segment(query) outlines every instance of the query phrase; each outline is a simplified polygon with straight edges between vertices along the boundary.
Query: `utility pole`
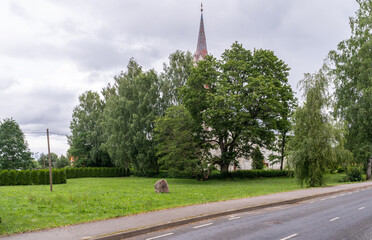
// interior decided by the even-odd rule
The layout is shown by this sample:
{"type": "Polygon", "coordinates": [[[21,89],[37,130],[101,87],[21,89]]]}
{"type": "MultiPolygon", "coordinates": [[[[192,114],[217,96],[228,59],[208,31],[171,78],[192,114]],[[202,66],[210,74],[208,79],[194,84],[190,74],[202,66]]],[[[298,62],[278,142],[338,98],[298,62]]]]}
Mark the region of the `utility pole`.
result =
{"type": "Polygon", "coordinates": [[[53,191],[52,180],[52,175],[51,160],[50,146],[49,135],[49,129],[47,129],[47,135],[48,149],[49,165],[49,173],[50,183],[50,187],[51,191],[53,191]]]}

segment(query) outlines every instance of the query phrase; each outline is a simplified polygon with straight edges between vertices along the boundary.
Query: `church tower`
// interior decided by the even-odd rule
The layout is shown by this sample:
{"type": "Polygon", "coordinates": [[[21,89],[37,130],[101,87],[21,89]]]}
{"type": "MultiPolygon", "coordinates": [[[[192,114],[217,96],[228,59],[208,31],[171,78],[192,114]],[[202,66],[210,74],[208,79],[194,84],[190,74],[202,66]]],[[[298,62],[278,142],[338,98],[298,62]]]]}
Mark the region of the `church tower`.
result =
{"type": "Polygon", "coordinates": [[[201,16],[199,32],[198,38],[197,47],[196,51],[194,55],[194,63],[196,63],[201,60],[203,60],[208,53],[207,51],[207,47],[205,33],[204,29],[203,12],[203,6],[201,3],[201,16]]]}

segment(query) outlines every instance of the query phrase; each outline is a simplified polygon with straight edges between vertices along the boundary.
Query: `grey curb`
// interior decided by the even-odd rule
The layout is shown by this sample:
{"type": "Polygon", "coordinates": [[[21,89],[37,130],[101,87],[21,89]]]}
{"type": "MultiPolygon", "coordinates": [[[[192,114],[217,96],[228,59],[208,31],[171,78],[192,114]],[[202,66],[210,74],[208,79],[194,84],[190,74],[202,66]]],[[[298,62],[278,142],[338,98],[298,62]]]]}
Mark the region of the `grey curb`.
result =
{"type": "Polygon", "coordinates": [[[279,206],[292,204],[304,201],[323,197],[337,194],[345,192],[351,192],[357,190],[363,189],[372,188],[371,186],[356,187],[358,188],[347,189],[331,192],[319,194],[282,201],[259,205],[230,210],[202,215],[174,221],[162,224],[135,229],[132,229],[120,232],[116,232],[109,234],[87,238],[87,240],[118,240],[132,237],[170,228],[188,224],[209,219],[240,213],[253,211],[268,208],[279,206]]]}

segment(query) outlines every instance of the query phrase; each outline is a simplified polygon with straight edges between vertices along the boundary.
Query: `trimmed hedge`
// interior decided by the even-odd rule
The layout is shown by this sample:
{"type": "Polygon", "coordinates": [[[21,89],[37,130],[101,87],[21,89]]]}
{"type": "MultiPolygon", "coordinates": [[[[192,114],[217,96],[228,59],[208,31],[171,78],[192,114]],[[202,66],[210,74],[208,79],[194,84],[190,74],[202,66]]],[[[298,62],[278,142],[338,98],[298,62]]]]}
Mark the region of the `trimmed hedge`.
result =
{"type": "MultiPolygon", "coordinates": [[[[73,178],[96,177],[123,177],[130,176],[130,173],[129,169],[123,168],[67,168],[63,169],[52,169],[52,178],[53,184],[63,184],[67,182],[67,179],[73,178]]],[[[50,184],[49,169],[41,169],[39,170],[23,170],[19,171],[13,170],[4,170],[0,171],[0,186],[23,185],[41,185],[50,184]]]]}
{"type": "Polygon", "coordinates": [[[252,179],[264,177],[267,178],[284,177],[293,176],[293,175],[292,171],[282,170],[239,170],[237,171],[230,172],[216,173],[212,172],[209,177],[209,179],[235,179],[233,178],[240,179],[252,179]]]}
{"type": "MultiPolygon", "coordinates": [[[[41,170],[24,170],[18,171],[12,170],[10,171],[6,170],[0,171],[0,177],[1,181],[0,182],[1,186],[24,185],[38,185],[49,184],[49,170],[43,169],[41,170]]],[[[61,184],[66,183],[66,173],[64,169],[52,169],[53,184],[61,184]]]]}

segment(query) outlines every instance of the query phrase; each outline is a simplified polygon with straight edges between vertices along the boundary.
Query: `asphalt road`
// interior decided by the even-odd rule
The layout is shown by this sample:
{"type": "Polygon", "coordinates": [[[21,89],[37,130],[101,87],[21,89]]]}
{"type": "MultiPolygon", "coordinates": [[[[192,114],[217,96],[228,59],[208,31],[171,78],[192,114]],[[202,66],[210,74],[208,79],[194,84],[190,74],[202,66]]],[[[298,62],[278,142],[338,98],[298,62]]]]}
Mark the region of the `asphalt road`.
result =
{"type": "Polygon", "coordinates": [[[238,215],[224,217],[157,232],[137,237],[131,239],[145,239],[150,240],[155,239],[164,240],[168,239],[187,240],[211,239],[215,240],[230,239],[260,239],[258,240],[271,239],[277,240],[300,239],[312,240],[321,239],[331,239],[340,240],[344,239],[357,240],[372,240],[372,189],[366,190],[356,191],[312,200],[293,205],[262,210],[261,212],[246,213],[238,215]]]}

